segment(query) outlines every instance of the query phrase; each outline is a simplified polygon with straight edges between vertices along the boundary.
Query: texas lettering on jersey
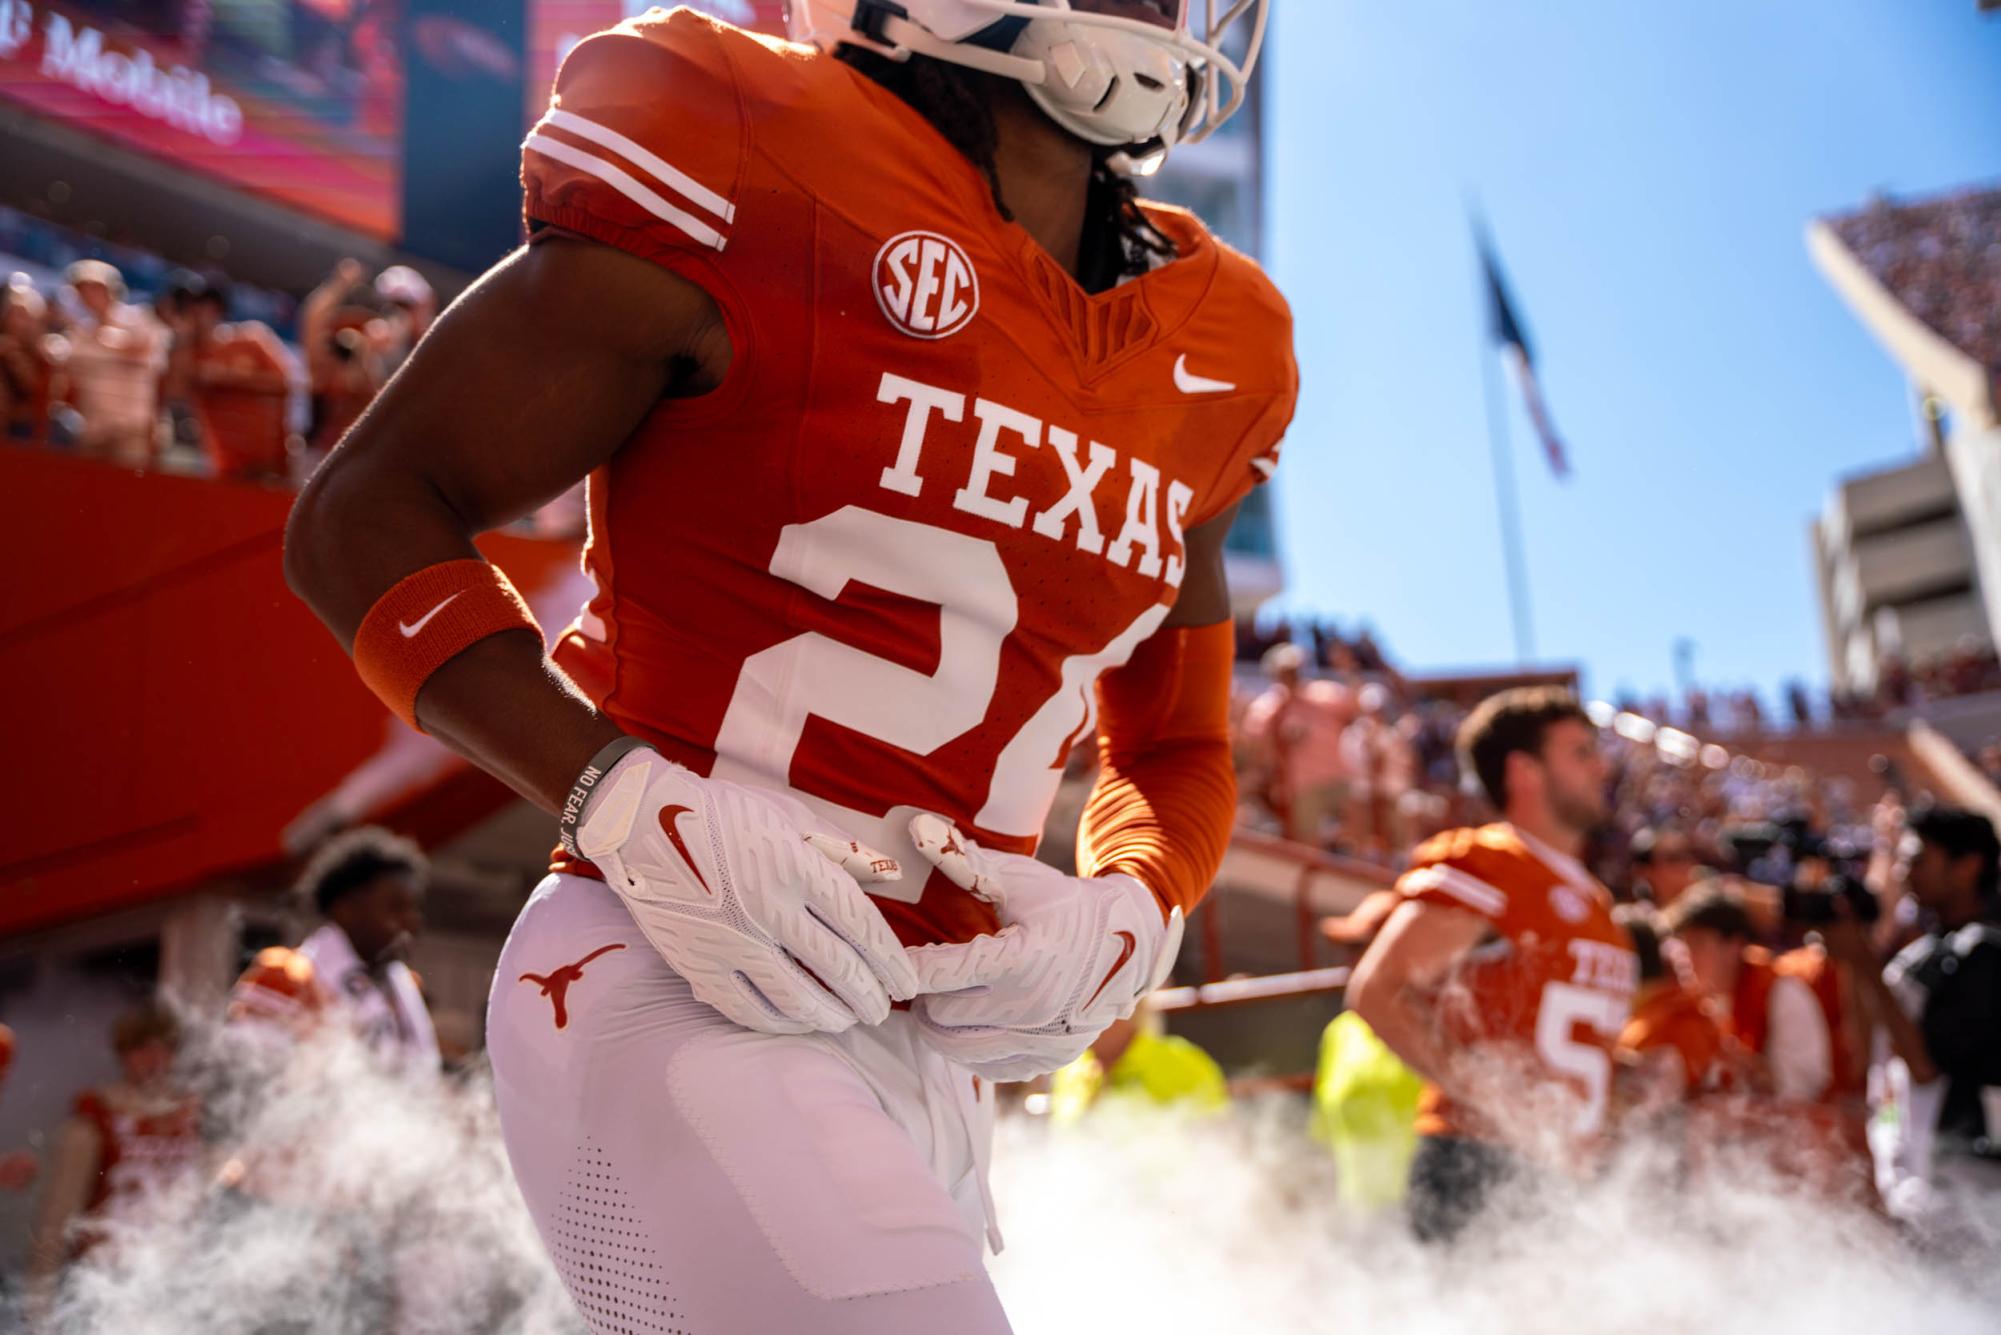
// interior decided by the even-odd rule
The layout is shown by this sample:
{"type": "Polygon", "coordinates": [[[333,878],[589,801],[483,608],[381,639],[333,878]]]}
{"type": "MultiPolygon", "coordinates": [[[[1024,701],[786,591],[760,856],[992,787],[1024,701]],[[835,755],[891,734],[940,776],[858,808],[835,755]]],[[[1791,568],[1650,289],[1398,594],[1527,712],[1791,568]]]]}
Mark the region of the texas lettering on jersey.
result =
{"type": "MultiPolygon", "coordinates": [[[[590,484],[592,602],[556,646],[556,660],[618,725],[701,773],[788,789],[849,834],[914,867],[908,816],[933,810],[992,848],[1032,851],[1071,747],[1092,736],[1097,678],[1126,661],[1166,618],[1186,574],[1186,534],[1222,515],[1272,470],[1297,392],[1288,310],[1263,274],[1182,211],[1146,206],[1177,256],[1107,291],[1089,294],[996,207],[987,178],[913,109],[839,60],[681,11],[651,14],[581,42],[564,63],[550,108],[524,144],[525,213],[536,241],[575,235],[630,251],[701,285],[723,314],[734,352],[725,381],[703,397],[662,402],[590,484]]],[[[989,907],[937,876],[872,888],[905,941],[963,940],[995,926],[989,907]]]]}

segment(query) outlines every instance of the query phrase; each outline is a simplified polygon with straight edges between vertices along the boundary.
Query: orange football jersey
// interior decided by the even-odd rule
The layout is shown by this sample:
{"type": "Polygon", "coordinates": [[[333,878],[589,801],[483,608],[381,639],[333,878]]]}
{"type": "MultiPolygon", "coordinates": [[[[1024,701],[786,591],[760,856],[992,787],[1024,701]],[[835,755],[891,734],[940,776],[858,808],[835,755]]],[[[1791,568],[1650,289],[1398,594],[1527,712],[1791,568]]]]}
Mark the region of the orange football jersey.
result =
{"type": "Polygon", "coordinates": [[[1830,1048],[1830,1080],[1819,1101],[1829,1103],[1863,1096],[1867,1078],[1867,1041],[1856,1020],[1855,1007],[1844,1004],[1841,974],[1820,946],[1805,946],[1775,956],[1768,950],[1753,946],[1745,948],[1728,1021],[1729,1032],[1751,1052],[1763,1055],[1769,1042],[1770,1000],[1773,984],[1780,978],[1793,978],[1805,984],[1813,994],[1828,1025],[1830,1048]]]}
{"type": "Polygon", "coordinates": [[[1148,207],[1179,256],[1102,294],[1088,294],[994,204],[986,177],[912,108],[839,60],[682,11],[649,14],[582,42],[564,62],[550,107],[523,147],[528,225],[616,245],[698,283],[721,308],[735,352],[726,381],[701,398],[664,401],[590,483],[589,569],[599,590],[554,657],[616,722],[702,774],[791,789],[842,829],[901,860],[907,880],[872,891],[905,941],[961,940],[994,927],[990,909],[923,867],[906,833],[913,812],[938,811],[991,848],[1033,850],[1071,745],[1092,735],[1095,681],[1160,627],[1184,579],[1186,531],[1223,514],[1271,471],[1297,392],[1288,309],[1262,273],[1180,210],[1148,207]]]}
{"type": "Polygon", "coordinates": [[[1596,1135],[1604,1119],[1611,1078],[1611,1050],[1628,1018],[1638,978],[1638,960],[1623,929],[1612,919],[1612,896],[1580,863],[1505,824],[1445,832],[1421,845],[1396,888],[1409,899],[1476,914],[1490,921],[1493,937],[1462,960],[1444,986],[1440,1002],[1444,1039],[1481,1057],[1480,1082],[1490,1090],[1496,1105],[1475,1110],[1428,1086],[1420,1099],[1419,1133],[1517,1141],[1529,1129],[1583,1142],[1596,1135]],[[1501,1125],[1518,1112],[1524,1126],[1501,1125]]]}
{"type": "Polygon", "coordinates": [[[1722,1027],[1699,996],[1671,978],[1644,987],[1634,1004],[1631,1016],[1619,1034],[1617,1048],[1620,1053],[1640,1054],[1663,1048],[1673,1049],[1681,1061],[1685,1095],[1691,1097],[1729,1087],[1731,1068],[1724,1060],[1726,1036],[1722,1027]]]}

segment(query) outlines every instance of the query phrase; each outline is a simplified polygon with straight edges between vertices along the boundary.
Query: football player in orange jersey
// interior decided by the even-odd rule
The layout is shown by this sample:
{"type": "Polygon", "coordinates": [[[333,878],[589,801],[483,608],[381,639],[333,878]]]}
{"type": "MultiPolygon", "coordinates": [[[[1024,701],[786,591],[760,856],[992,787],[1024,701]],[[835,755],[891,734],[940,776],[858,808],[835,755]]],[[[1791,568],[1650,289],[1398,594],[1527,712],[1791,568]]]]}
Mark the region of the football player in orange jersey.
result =
{"type": "Polygon", "coordinates": [[[1424,1240],[1451,1239],[1473,1219],[1499,1184],[1522,1173],[1526,1163],[1567,1166],[1592,1147],[1604,1121],[1612,1070],[1611,1048],[1626,1020],[1637,983],[1637,962],[1625,932],[1611,918],[1612,897],[1578,860],[1587,836],[1606,816],[1606,770],[1595,726],[1569,693],[1529,687],[1492,696],[1468,716],[1459,736],[1461,765],[1474,774],[1505,819],[1496,825],[1446,832],[1421,845],[1397,887],[1405,898],[1354,970],[1346,1000],[1394,1051],[1428,1081],[1417,1119],[1420,1136],[1408,1197],[1413,1227],[1424,1240]]]}
{"type": "Polygon", "coordinates": [[[557,814],[564,848],[512,932],[495,977],[488,1029],[504,1133],[523,1194],[578,1304],[599,1328],[992,1333],[1007,1327],[981,1260],[980,1234],[997,1241],[984,1177],[995,1080],[1054,1070],[1071,1060],[1171,967],[1183,915],[1210,883],[1235,815],[1227,719],[1232,642],[1221,545],[1238,500],[1272,471],[1297,391],[1288,310],[1262,274],[1182,211],[1138,203],[1129,171],[1215,128],[1236,106],[1262,37],[1266,0],[1241,0],[1197,33],[1182,0],[803,0],[790,8],[795,44],[765,41],[682,9],[633,20],[574,49],[522,159],[531,243],[483,277],[439,322],[303,494],[288,535],[287,572],[391,707],[557,814]],[[595,596],[546,661],[531,618],[470,540],[588,476],[595,596]],[[1103,765],[1070,878],[1030,857],[1069,750],[1096,726],[1103,765]]]}
{"type": "Polygon", "coordinates": [[[1630,1073],[1624,1111],[1642,1119],[1687,1099],[1731,1086],[1749,1055],[1734,1047],[1703,995],[1686,987],[1663,957],[1659,931],[1650,912],[1638,906],[1625,905],[1613,915],[1631,938],[1638,962],[1639,990],[1635,997],[1631,1016],[1619,1035],[1615,1055],[1630,1073]]]}

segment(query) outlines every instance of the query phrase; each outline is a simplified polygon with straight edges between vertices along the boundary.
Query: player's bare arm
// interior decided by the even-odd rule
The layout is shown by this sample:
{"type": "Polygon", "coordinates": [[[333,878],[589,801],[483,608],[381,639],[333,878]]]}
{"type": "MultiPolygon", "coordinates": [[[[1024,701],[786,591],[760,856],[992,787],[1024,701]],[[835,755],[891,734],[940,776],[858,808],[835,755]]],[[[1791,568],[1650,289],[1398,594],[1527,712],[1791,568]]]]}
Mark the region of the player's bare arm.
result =
{"type": "MultiPolygon", "coordinates": [[[[374,601],[399,580],[429,565],[478,555],[472,537],[529,513],[608,459],[661,397],[698,394],[718,382],[730,363],[730,345],[713,301],[695,284],[631,255],[582,239],[547,237],[507,258],[453,304],[299,497],[286,534],[286,578],[347,648],[374,601]]],[[[530,634],[501,634],[472,645],[426,680],[416,707],[425,729],[550,812],[559,809],[574,777],[595,752],[618,733],[544,660],[542,645],[530,634]]]]}
{"type": "Polygon", "coordinates": [[[1452,1051],[1441,1041],[1436,1001],[1440,988],[1456,963],[1489,934],[1492,925],[1477,915],[1423,903],[1407,902],[1396,910],[1354,969],[1347,988],[1347,1006],[1361,1016],[1397,1056],[1420,1075],[1450,1090],[1452,1086],[1452,1051]]]}

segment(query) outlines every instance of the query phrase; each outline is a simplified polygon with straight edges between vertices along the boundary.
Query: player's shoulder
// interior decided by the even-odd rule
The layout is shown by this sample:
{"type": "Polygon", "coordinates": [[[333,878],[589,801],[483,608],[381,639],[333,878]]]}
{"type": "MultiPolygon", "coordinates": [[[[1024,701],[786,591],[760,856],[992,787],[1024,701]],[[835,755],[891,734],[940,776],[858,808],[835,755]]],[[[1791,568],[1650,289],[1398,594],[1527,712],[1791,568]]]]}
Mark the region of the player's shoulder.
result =
{"type": "Polygon", "coordinates": [[[1144,199],[1141,206],[1149,221],[1178,248],[1186,282],[1201,287],[1195,319],[1206,326],[1227,333],[1226,346],[1235,350],[1239,383],[1251,386],[1269,382],[1272,389],[1296,392],[1297,372],[1293,349],[1293,318],[1290,305],[1258,261],[1228,244],[1193,213],[1180,207],[1144,199]]]}
{"type": "Polygon", "coordinates": [[[1506,824],[1498,823],[1479,827],[1467,827],[1446,831],[1420,844],[1413,854],[1412,867],[1445,866],[1490,881],[1502,887],[1534,877],[1542,865],[1515,831],[1506,824]]]}
{"type": "Polygon", "coordinates": [[[748,181],[759,155],[790,160],[857,152],[871,136],[834,134],[829,128],[854,113],[854,82],[845,66],[810,47],[747,32],[688,8],[651,11],[586,38],[569,52],[558,73],[549,106],[523,143],[522,176],[530,220],[573,230],[656,259],[691,245],[695,253],[722,252],[740,225],[737,208],[752,192],[748,181]]]}
{"type": "Polygon", "coordinates": [[[571,50],[559,72],[551,110],[580,114],[614,109],[638,128],[685,136],[691,129],[750,124],[789,107],[817,106],[845,83],[839,64],[813,47],[750,32],[684,6],[668,10],[654,9],[590,36],[571,50]]]}

